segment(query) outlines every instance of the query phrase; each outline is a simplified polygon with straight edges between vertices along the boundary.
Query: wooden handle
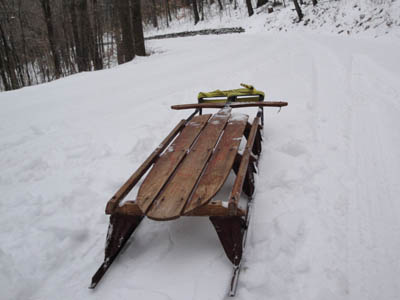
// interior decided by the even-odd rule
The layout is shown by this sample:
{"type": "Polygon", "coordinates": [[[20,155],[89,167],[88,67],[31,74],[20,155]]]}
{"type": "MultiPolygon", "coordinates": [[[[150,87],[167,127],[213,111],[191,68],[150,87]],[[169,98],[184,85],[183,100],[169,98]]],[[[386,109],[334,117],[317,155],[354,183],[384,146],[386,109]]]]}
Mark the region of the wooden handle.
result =
{"type": "MultiPolygon", "coordinates": [[[[255,107],[281,107],[286,106],[289,104],[286,102],[275,101],[269,102],[259,102],[237,103],[231,103],[229,106],[232,108],[255,107]]],[[[191,109],[208,108],[222,108],[227,104],[223,103],[194,103],[192,104],[187,104],[175,105],[171,106],[172,109],[177,110],[191,109]]]]}
{"type": "Polygon", "coordinates": [[[244,150],[238,171],[236,177],[229,199],[228,206],[228,211],[230,216],[236,216],[238,209],[238,205],[240,198],[248,167],[250,160],[250,155],[251,155],[256,136],[260,120],[260,117],[256,117],[253,122],[249,135],[246,146],[244,150]]]}

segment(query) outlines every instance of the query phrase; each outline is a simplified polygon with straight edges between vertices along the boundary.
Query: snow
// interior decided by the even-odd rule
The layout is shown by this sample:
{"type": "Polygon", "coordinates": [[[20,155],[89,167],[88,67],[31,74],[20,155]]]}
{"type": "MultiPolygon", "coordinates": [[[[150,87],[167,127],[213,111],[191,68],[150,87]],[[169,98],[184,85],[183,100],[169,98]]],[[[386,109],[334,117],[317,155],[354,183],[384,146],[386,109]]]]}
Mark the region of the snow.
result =
{"type": "MultiPolygon", "coordinates": [[[[223,299],[226,295],[232,269],[208,218],[183,218],[167,222],[144,220],[94,292],[88,289],[91,277],[102,262],[108,222],[103,210],[107,201],[182,118],[188,117],[190,111],[170,111],[171,104],[195,103],[198,91],[238,88],[242,81],[266,92],[266,101],[279,100],[289,101],[289,106],[282,109],[266,108],[263,149],[256,184],[253,216],[236,299],[398,299],[400,267],[399,181],[400,177],[400,43],[398,39],[363,37],[353,38],[312,33],[268,33],[264,32],[148,41],[154,54],[111,69],[75,75],[49,83],[0,94],[0,187],[2,198],[0,205],[0,299],[223,299]]],[[[255,117],[257,108],[235,110],[255,117]]]]}
{"type": "Polygon", "coordinates": [[[232,113],[232,115],[230,119],[230,122],[239,121],[243,121],[247,119],[248,117],[248,115],[239,113],[232,113]]]}
{"type": "Polygon", "coordinates": [[[173,146],[169,146],[171,147],[168,147],[167,152],[173,152],[174,151],[174,147],[173,146]]]}
{"type": "Polygon", "coordinates": [[[311,6],[311,0],[304,1],[305,5],[300,6],[304,15],[303,21],[299,22],[292,2],[286,0],[286,6],[276,6],[273,13],[268,14],[268,4],[254,9],[255,13],[249,19],[247,8],[244,1],[238,1],[238,7],[234,10],[234,4],[224,3],[225,10],[220,11],[216,2],[209,8],[205,5],[205,19],[194,26],[191,10],[181,10],[177,19],[173,18],[168,27],[164,18],[159,20],[159,28],[155,28],[150,24],[146,26],[146,36],[152,36],[162,34],[213,28],[242,27],[248,32],[257,33],[261,31],[282,32],[317,32],[334,35],[376,37],[387,36],[398,39],[400,38],[400,0],[318,0],[318,6],[311,6]]]}

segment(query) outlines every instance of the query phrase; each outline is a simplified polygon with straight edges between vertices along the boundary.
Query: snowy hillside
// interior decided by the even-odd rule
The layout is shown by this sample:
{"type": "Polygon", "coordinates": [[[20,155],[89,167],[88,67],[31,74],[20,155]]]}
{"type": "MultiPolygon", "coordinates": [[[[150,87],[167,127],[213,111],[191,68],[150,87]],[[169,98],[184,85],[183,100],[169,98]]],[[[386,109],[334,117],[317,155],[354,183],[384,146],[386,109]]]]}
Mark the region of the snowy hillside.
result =
{"type": "Polygon", "coordinates": [[[302,6],[304,17],[300,23],[291,1],[286,1],[286,6],[276,6],[273,13],[268,13],[268,4],[256,9],[254,16],[248,17],[246,5],[238,0],[238,6],[236,10],[233,5],[226,1],[224,11],[220,11],[216,2],[211,8],[206,7],[204,20],[195,25],[191,16],[191,11],[182,11],[179,20],[173,19],[167,28],[165,20],[160,21],[160,29],[155,29],[150,25],[146,27],[145,35],[150,36],[158,34],[189,30],[195,30],[207,28],[217,28],[241,26],[248,32],[270,31],[277,32],[317,32],[344,35],[351,35],[375,37],[388,35],[394,38],[400,38],[400,0],[342,0],[338,1],[328,0],[318,0],[318,5],[314,7],[310,1],[304,1],[307,5],[302,6]]]}
{"type": "Polygon", "coordinates": [[[0,205],[0,287],[2,300],[85,299],[224,299],[232,269],[207,218],[183,218],[168,222],[144,221],[123,253],[115,262],[95,292],[87,289],[91,277],[101,262],[108,220],[103,211],[108,199],[187,112],[171,111],[169,105],[194,102],[198,91],[238,87],[239,82],[247,82],[266,92],[268,100],[285,100],[290,104],[279,113],[269,108],[266,117],[264,149],[257,179],[254,216],[236,299],[386,299],[399,299],[400,255],[399,185],[400,173],[400,42],[386,39],[354,39],[313,34],[289,34],[259,33],[172,39],[151,41],[147,44],[156,53],[112,69],[76,75],[50,83],[0,94],[0,187],[2,198],[0,205]]]}

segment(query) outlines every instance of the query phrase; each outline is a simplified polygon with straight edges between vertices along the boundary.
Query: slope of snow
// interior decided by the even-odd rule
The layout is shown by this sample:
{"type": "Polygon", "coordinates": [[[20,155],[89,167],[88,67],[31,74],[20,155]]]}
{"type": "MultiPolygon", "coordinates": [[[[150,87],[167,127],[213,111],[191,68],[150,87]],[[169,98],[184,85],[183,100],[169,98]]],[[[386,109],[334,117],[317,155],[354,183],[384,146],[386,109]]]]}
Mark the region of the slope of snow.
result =
{"type": "Polygon", "coordinates": [[[317,6],[308,5],[303,7],[304,19],[298,24],[296,15],[291,8],[292,4],[287,9],[279,9],[277,13],[267,15],[264,25],[265,29],[269,31],[307,31],[346,35],[368,36],[377,37],[387,35],[398,39],[400,36],[400,1],[396,0],[392,1],[366,0],[343,0],[339,1],[323,0],[319,0],[317,6]]]}
{"type": "MultiPolygon", "coordinates": [[[[400,42],[386,39],[354,39],[313,34],[285,34],[263,33],[159,40],[147,43],[156,54],[107,70],[79,74],[46,84],[0,94],[0,216],[0,299],[221,299],[225,297],[232,267],[224,254],[214,230],[206,218],[183,218],[168,222],[143,221],[123,253],[114,263],[97,289],[93,291],[87,289],[91,277],[102,261],[108,219],[104,214],[105,203],[179,120],[187,116],[189,112],[169,110],[169,105],[194,102],[198,91],[235,88],[241,82],[250,83],[267,94],[267,100],[285,100],[290,104],[279,113],[274,109],[267,110],[263,149],[257,180],[254,215],[236,299],[397,299],[399,294],[400,256],[399,184],[400,174],[400,42]]],[[[254,109],[239,110],[254,115],[254,109]]]]}
{"type": "Polygon", "coordinates": [[[216,2],[211,7],[205,6],[204,11],[204,20],[195,25],[193,19],[191,10],[180,10],[178,18],[174,17],[167,27],[166,18],[159,18],[159,28],[155,29],[151,24],[145,26],[145,36],[151,36],[160,34],[211,28],[219,28],[240,26],[253,33],[269,31],[276,32],[282,31],[297,32],[316,32],[344,35],[353,35],[373,37],[378,37],[388,35],[393,38],[400,38],[400,0],[394,0],[319,0],[317,6],[311,6],[311,0],[302,5],[304,17],[300,23],[291,1],[286,1],[286,6],[276,6],[273,13],[268,13],[268,4],[254,9],[254,15],[249,17],[245,2],[238,1],[237,9],[234,9],[234,4],[224,3],[225,9],[221,12],[216,2]]]}

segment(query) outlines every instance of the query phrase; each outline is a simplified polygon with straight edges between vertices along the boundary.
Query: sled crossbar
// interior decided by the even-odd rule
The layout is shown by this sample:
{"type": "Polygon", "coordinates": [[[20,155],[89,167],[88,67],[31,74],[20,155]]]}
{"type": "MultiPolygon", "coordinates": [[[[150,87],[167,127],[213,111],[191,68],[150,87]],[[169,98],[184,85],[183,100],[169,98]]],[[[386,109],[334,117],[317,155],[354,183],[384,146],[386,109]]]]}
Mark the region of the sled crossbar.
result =
{"type": "MultiPolygon", "coordinates": [[[[229,107],[234,108],[257,107],[283,107],[288,105],[288,103],[286,102],[279,101],[275,101],[273,102],[259,102],[237,103],[231,103],[230,102],[229,107]]],[[[193,109],[212,108],[217,109],[222,108],[226,106],[225,102],[221,103],[201,103],[185,104],[175,105],[171,106],[171,109],[178,110],[193,109]]]]}

